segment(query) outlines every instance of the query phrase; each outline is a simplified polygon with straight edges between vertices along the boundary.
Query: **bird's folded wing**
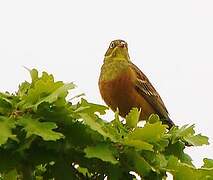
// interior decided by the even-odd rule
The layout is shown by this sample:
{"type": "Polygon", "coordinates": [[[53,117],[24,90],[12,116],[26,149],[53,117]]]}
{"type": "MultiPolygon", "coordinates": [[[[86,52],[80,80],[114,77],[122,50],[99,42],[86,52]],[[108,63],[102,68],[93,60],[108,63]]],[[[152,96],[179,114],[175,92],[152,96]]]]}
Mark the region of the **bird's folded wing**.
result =
{"type": "Polygon", "coordinates": [[[138,67],[133,64],[131,64],[131,66],[136,73],[137,75],[136,83],[136,87],[135,87],[139,94],[140,93],[146,100],[155,110],[157,114],[166,118],[168,117],[168,112],[160,96],[152,85],[149,81],[147,77],[145,75],[138,67]]]}

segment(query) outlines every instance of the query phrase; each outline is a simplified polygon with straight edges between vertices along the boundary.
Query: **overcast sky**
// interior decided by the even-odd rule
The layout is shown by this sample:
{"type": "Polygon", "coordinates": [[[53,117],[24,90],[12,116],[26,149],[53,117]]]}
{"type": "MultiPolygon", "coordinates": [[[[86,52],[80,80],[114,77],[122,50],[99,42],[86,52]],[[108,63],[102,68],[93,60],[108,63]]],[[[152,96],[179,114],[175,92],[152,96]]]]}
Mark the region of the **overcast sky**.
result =
{"type": "Polygon", "coordinates": [[[203,157],[213,158],[213,79],[213,0],[181,0],[177,1],[171,0],[130,1],[120,0],[103,0],[49,1],[29,1],[0,1],[0,59],[1,63],[0,80],[0,91],[16,91],[19,83],[25,80],[29,80],[29,73],[22,67],[36,68],[40,71],[47,71],[55,76],[57,80],[68,82],[74,81],[78,86],[76,93],[85,92],[89,101],[104,104],[100,96],[97,84],[101,65],[103,61],[104,54],[111,40],[122,39],[128,42],[131,59],[149,78],[158,91],[165,103],[174,122],[179,125],[189,124],[196,124],[197,133],[201,133],[208,136],[212,145],[199,148],[191,148],[187,151],[192,157],[196,165],[201,165],[203,157]]]}

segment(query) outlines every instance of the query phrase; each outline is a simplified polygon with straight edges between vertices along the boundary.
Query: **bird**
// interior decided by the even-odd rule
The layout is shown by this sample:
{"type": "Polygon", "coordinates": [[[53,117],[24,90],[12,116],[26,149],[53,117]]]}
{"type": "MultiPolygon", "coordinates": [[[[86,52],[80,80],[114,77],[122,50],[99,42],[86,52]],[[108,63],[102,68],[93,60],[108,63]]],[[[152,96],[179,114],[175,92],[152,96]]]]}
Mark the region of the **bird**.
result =
{"type": "Polygon", "coordinates": [[[135,107],[141,109],[139,120],[147,120],[151,114],[157,114],[161,119],[163,124],[167,124],[169,129],[174,125],[173,121],[170,119],[168,111],[164,103],[159,94],[146,76],[136,65],[131,62],[128,50],[128,44],[124,40],[118,39],[112,41],[109,46],[105,54],[103,64],[101,67],[101,70],[98,83],[100,93],[102,98],[105,102],[114,112],[118,109],[119,115],[125,118],[132,108],[135,107]]]}

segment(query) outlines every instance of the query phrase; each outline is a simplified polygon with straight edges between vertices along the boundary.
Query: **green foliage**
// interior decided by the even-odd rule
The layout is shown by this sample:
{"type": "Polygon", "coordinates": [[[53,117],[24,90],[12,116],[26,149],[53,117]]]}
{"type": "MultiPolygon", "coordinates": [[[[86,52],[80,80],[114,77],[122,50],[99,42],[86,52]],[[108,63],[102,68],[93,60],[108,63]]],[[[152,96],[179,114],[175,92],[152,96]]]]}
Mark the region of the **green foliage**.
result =
{"type": "Polygon", "coordinates": [[[113,153],[113,149],[108,146],[109,145],[103,144],[98,144],[95,146],[93,146],[85,148],[84,151],[86,154],[85,156],[89,158],[98,158],[102,160],[103,161],[109,162],[113,164],[119,163],[118,162],[115,157],[113,153]]]}
{"type": "Polygon", "coordinates": [[[139,119],[140,113],[137,108],[132,108],[132,109],[126,117],[126,122],[129,128],[130,127],[131,128],[135,128],[137,125],[139,119]]]}
{"type": "Polygon", "coordinates": [[[8,117],[0,116],[0,127],[1,131],[0,138],[0,145],[2,145],[6,143],[8,139],[8,138],[15,139],[16,135],[12,134],[12,129],[15,128],[15,125],[12,120],[8,117]]]}
{"type": "Polygon", "coordinates": [[[205,136],[203,136],[200,134],[195,135],[194,126],[195,125],[187,126],[189,125],[184,125],[184,126],[178,129],[177,127],[173,127],[172,131],[171,129],[172,135],[172,143],[174,143],[178,140],[181,139],[186,142],[192,145],[196,146],[200,146],[206,144],[206,145],[210,144],[208,142],[208,138],[205,136]]]}
{"type": "Polygon", "coordinates": [[[26,132],[26,138],[28,138],[33,135],[35,135],[39,136],[43,138],[43,140],[48,141],[55,141],[64,137],[61,133],[51,130],[57,128],[57,125],[55,123],[51,122],[41,122],[37,119],[34,119],[30,117],[22,117],[20,120],[19,118],[17,124],[21,126],[23,126],[23,128],[26,132]]]}
{"type": "Polygon", "coordinates": [[[203,167],[197,168],[193,165],[190,156],[184,152],[186,145],[199,146],[208,144],[208,138],[199,134],[195,134],[194,125],[190,126],[186,125],[182,127],[174,127],[169,131],[167,125],[162,124],[158,116],[152,114],[143,127],[138,127],[137,124],[139,118],[140,110],[133,108],[126,118],[126,125],[119,120],[118,112],[115,112],[115,118],[109,122],[103,120],[100,116],[104,114],[108,108],[104,106],[88,102],[84,98],[75,104],[66,100],[69,91],[76,86],[72,83],[64,83],[60,81],[55,81],[52,75],[45,72],[44,71],[40,77],[36,69],[29,70],[31,76],[32,82],[22,82],[16,94],[4,93],[0,93],[0,179],[22,179],[26,180],[35,179],[39,180],[56,179],[68,180],[71,179],[103,179],[107,176],[108,179],[135,179],[135,176],[130,172],[135,172],[143,179],[152,179],[156,180],[165,179],[167,172],[171,173],[176,180],[188,179],[207,180],[213,179],[213,160],[205,158],[203,167]]]}

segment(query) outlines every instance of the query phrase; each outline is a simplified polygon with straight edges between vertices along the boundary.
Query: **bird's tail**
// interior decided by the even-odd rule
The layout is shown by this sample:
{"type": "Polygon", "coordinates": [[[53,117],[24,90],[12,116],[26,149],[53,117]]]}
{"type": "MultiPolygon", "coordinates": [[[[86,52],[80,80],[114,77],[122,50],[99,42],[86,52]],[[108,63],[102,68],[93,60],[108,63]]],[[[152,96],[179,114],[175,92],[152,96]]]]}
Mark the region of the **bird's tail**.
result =
{"type": "MultiPolygon", "coordinates": [[[[163,121],[163,124],[167,124],[169,126],[168,130],[169,130],[174,126],[175,126],[174,122],[168,117],[167,119],[163,121]]],[[[189,147],[192,146],[194,146],[188,142],[184,142],[185,146],[189,147]]]]}
{"type": "Polygon", "coordinates": [[[163,124],[165,124],[169,126],[168,130],[169,128],[169,130],[174,126],[176,125],[174,123],[169,117],[163,121],[163,124]]]}

